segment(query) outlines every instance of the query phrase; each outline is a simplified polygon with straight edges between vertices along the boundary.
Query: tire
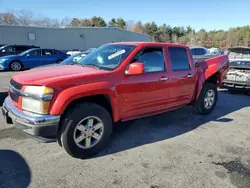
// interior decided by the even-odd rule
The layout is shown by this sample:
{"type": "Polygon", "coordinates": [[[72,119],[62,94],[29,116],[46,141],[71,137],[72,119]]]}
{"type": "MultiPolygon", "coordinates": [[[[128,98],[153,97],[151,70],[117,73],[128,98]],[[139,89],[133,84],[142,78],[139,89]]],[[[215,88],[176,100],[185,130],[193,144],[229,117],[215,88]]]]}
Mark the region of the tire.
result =
{"type": "Polygon", "coordinates": [[[56,63],[60,64],[63,60],[58,60],[56,63]]]}
{"type": "Polygon", "coordinates": [[[110,139],[112,131],[113,126],[111,117],[109,113],[106,109],[99,105],[92,103],[82,103],[75,106],[68,111],[64,116],[61,122],[61,128],[59,132],[60,142],[68,154],[75,158],[85,158],[90,157],[96,154],[101,151],[110,139]],[[97,130],[94,134],[93,131],[87,126],[91,124],[89,119],[93,119],[92,124],[93,124],[92,129],[97,128],[102,124],[103,126],[97,130]],[[78,142],[78,141],[85,137],[82,141],[78,142]],[[89,143],[94,145],[89,147],[89,143]],[[95,138],[98,137],[99,141],[95,138]],[[79,124],[85,125],[83,126],[79,124]],[[82,137],[81,139],[78,138],[82,137]]]}
{"type": "Polygon", "coordinates": [[[216,105],[218,97],[218,95],[217,86],[215,84],[207,82],[208,83],[205,83],[203,87],[199,97],[197,101],[195,102],[194,107],[197,112],[197,113],[202,114],[207,114],[211,113],[216,105]],[[213,93],[213,96],[212,95],[213,93]],[[213,101],[212,99],[213,98],[213,101]]]}
{"type": "Polygon", "coordinates": [[[20,71],[22,68],[22,64],[21,63],[17,61],[14,61],[10,63],[10,69],[13,71],[20,71]]]}

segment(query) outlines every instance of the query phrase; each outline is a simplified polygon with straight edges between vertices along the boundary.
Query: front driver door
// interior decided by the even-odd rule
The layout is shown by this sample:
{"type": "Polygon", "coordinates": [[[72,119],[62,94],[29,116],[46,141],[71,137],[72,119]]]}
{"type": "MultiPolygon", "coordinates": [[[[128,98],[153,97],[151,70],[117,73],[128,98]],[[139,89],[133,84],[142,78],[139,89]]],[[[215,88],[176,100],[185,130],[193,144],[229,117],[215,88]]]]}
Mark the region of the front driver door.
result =
{"type": "Polygon", "coordinates": [[[41,55],[41,50],[39,49],[36,49],[32,50],[21,58],[21,60],[23,64],[25,69],[27,69],[35,67],[40,65],[41,55]]]}
{"type": "Polygon", "coordinates": [[[154,112],[160,111],[167,108],[168,91],[167,87],[169,83],[167,79],[167,75],[164,57],[164,48],[160,46],[158,47],[154,47],[146,48],[140,51],[134,58],[131,63],[136,62],[143,62],[145,67],[145,73],[141,75],[124,75],[120,85],[117,88],[118,95],[119,99],[118,99],[121,107],[120,111],[120,115],[122,119],[132,119],[139,116],[144,116],[154,112]]]}

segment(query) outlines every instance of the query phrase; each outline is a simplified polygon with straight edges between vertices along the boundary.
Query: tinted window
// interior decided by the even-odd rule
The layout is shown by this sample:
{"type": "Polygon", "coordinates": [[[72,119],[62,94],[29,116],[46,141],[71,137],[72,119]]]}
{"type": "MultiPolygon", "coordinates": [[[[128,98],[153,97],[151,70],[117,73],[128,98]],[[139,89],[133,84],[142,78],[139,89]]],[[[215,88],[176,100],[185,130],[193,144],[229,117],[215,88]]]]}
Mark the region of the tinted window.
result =
{"type": "Polygon", "coordinates": [[[53,51],[54,50],[42,50],[43,53],[41,54],[44,56],[52,56],[54,54],[53,51]]]}
{"type": "Polygon", "coordinates": [[[192,49],[193,51],[193,53],[191,54],[196,55],[205,55],[206,54],[206,50],[202,48],[196,48],[192,49]]]}
{"type": "Polygon", "coordinates": [[[172,66],[172,70],[177,71],[185,70],[189,70],[190,68],[189,61],[186,49],[185,48],[175,47],[170,47],[168,48],[169,52],[172,66]]]}
{"type": "Polygon", "coordinates": [[[13,53],[16,52],[16,48],[12,46],[7,47],[5,48],[5,52],[13,53]]]}
{"type": "Polygon", "coordinates": [[[192,56],[193,55],[197,55],[195,53],[195,49],[191,49],[192,56]]]}
{"type": "Polygon", "coordinates": [[[28,56],[40,56],[40,50],[32,50],[27,53],[28,54],[30,55],[28,56]]]}
{"type": "Polygon", "coordinates": [[[28,47],[26,46],[16,46],[16,51],[21,52],[25,51],[31,48],[28,47]]]}

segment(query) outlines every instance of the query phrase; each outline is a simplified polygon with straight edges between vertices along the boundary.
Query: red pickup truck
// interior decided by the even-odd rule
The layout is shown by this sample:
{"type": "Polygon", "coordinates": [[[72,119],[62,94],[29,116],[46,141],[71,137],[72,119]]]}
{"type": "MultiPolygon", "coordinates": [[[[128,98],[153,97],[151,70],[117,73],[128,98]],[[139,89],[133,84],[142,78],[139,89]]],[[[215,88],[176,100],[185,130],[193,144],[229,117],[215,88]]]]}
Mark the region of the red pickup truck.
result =
{"type": "Polygon", "coordinates": [[[146,42],[124,42],[103,45],[75,64],[41,68],[17,73],[12,76],[9,86],[9,95],[4,102],[2,111],[8,123],[13,123],[24,132],[44,142],[57,141],[71,156],[79,158],[91,156],[100,151],[108,141],[112,134],[113,122],[125,121],[156,114],[179,108],[188,105],[193,105],[199,114],[209,114],[216,105],[217,97],[217,86],[220,86],[229,69],[228,56],[224,55],[208,59],[198,63],[194,62],[190,50],[187,46],[175,44],[146,42]]]}

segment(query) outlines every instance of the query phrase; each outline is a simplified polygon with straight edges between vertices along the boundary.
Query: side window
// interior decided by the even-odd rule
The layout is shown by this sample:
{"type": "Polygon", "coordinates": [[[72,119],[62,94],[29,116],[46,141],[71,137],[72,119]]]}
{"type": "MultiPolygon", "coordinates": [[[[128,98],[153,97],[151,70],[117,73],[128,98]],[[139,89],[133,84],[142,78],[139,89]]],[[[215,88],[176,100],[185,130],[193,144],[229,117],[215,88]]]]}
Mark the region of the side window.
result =
{"type": "Polygon", "coordinates": [[[53,50],[53,54],[55,55],[59,55],[60,54],[59,51],[55,50],[53,50]]]}
{"type": "Polygon", "coordinates": [[[195,48],[194,51],[195,51],[195,55],[202,55],[200,53],[200,49],[199,48],[195,48]]]}
{"type": "Polygon", "coordinates": [[[188,57],[187,52],[185,48],[177,47],[169,47],[168,49],[170,56],[171,63],[172,65],[172,69],[173,71],[177,71],[190,70],[190,66],[188,57]]]}
{"type": "Polygon", "coordinates": [[[132,63],[135,62],[140,62],[144,63],[145,68],[145,72],[147,73],[154,72],[160,72],[165,70],[165,65],[164,60],[163,49],[160,47],[156,47],[154,48],[147,48],[138,53],[134,58],[133,57],[132,63]]]}
{"type": "Polygon", "coordinates": [[[40,50],[31,50],[33,51],[29,52],[29,56],[33,57],[34,56],[40,56],[40,50]]]}
{"type": "Polygon", "coordinates": [[[16,47],[10,46],[8,47],[7,47],[5,52],[15,53],[16,51],[16,47]]]}
{"type": "Polygon", "coordinates": [[[204,49],[202,49],[202,51],[203,55],[207,54],[207,51],[204,49]]]}
{"type": "Polygon", "coordinates": [[[205,55],[206,54],[206,50],[202,48],[196,48],[195,51],[195,55],[205,55]]]}
{"type": "Polygon", "coordinates": [[[16,51],[18,52],[22,52],[27,50],[30,49],[24,46],[16,46],[16,51]]]}
{"type": "Polygon", "coordinates": [[[197,55],[195,53],[195,49],[191,49],[192,56],[193,55],[197,55]]]}
{"type": "Polygon", "coordinates": [[[53,56],[53,50],[42,50],[42,55],[45,56],[53,56]]]}

